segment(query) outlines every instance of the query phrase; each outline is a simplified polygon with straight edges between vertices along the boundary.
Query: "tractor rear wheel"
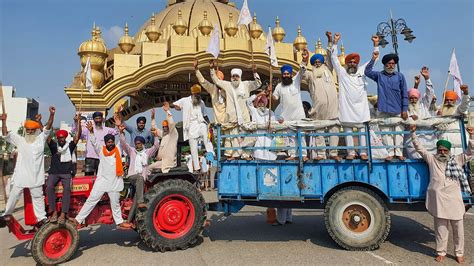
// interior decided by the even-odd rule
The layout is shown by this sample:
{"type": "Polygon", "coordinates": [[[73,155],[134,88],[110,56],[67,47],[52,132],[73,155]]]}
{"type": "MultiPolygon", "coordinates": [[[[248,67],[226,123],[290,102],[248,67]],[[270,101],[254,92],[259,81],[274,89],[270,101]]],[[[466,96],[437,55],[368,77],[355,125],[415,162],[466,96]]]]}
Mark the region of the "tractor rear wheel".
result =
{"type": "Polygon", "coordinates": [[[383,200],[374,192],[366,188],[353,186],[344,188],[338,191],[331,196],[327,202],[325,209],[325,222],[327,230],[331,237],[337,244],[345,249],[355,251],[367,251],[376,249],[384,242],[388,235],[390,230],[391,222],[390,214],[383,200]]]}
{"type": "Polygon", "coordinates": [[[56,265],[65,262],[71,258],[77,250],[79,241],[79,236],[77,228],[70,222],[68,221],[63,224],[58,224],[48,223],[39,228],[32,241],[32,255],[36,262],[42,265],[56,265]]]}
{"type": "Polygon", "coordinates": [[[194,185],[187,181],[178,179],[169,179],[157,184],[145,194],[146,209],[137,210],[136,222],[138,231],[141,238],[147,246],[154,250],[163,252],[168,251],[174,251],[178,249],[186,249],[196,244],[206,219],[206,208],[205,201],[202,195],[194,185]]]}

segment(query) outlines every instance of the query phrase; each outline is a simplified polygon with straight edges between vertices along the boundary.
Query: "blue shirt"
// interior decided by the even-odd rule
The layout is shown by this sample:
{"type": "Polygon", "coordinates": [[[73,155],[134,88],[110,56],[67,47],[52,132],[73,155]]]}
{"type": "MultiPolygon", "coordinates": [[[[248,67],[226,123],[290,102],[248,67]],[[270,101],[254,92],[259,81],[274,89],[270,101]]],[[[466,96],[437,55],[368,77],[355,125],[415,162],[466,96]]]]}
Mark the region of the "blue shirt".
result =
{"type": "Polygon", "coordinates": [[[134,141],[135,137],[140,136],[142,136],[144,139],[145,137],[145,147],[150,147],[154,142],[154,137],[151,131],[147,129],[139,130],[138,128],[129,126],[130,125],[125,124],[125,129],[130,135],[130,145],[133,147],[135,147],[135,143],[134,141]]]}
{"type": "Polygon", "coordinates": [[[384,71],[373,71],[374,60],[371,60],[367,66],[365,70],[365,75],[377,83],[378,105],[378,111],[381,112],[399,115],[403,112],[407,112],[408,108],[408,93],[407,88],[406,81],[402,73],[396,72],[389,74],[384,71]]]}

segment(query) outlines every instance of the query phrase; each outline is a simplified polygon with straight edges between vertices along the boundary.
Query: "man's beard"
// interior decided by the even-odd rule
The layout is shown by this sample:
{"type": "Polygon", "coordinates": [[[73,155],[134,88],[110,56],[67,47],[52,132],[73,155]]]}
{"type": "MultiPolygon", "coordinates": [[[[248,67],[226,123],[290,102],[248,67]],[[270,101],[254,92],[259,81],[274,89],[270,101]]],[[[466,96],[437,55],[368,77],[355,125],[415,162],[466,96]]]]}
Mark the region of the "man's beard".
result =
{"type": "Polygon", "coordinates": [[[291,77],[283,77],[282,80],[282,84],[286,86],[291,85],[293,81],[291,77]]]}
{"type": "Polygon", "coordinates": [[[265,113],[266,109],[266,107],[262,106],[258,107],[257,106],[257,110],[261,113],[265,113]]]}
{"type": "Polygon", "coordinates": [[[240,83],[240,80],[232,80],[231,83],[234,88],[235,88],[239,87],[240,83]]]}
{"type": "Polygon", "coordinates": [[[410,102],[408,108],[409,111],[413,113],[418,113],[420,109],[420,105],[419,102],[413,103],[410,102]]]}
{"type": "Polygon", "coordinates": [[[440,161],[443,162],[447,162],[450,157],[449,155],[445,154],[435,154],[435,158],[440,161]]]}
{"type": "Polygon", "coordinates": [[[29,144],[30,144],[34,143],[37,137],[37,134],[33,133],[34,134],[25,134],[25,141],[29,144]]]}
{"type": "Polygon", "coordinates": [[[94,122],[96,127],[97,127],[101,128],[102,126],[102,122],[94,122]]]}
{"type": "Polygon", "coordinates": [[[384,66],[384,71],[389,74],[393,74],[395,72],[395,68],[389,68],[386,66],[384,66]]]}
{"type": "Polygon", "coordinates": [[[346,72],[349,74],[356,74],[356,73],[358,69],[357,67],[347,67],[346,72]]]}
{"type": "Polygon", "coordinates": [[[106,144],[106,148],[108,151],[112,151],[115,147],[115,145],[107,146],[106,144]]]}
{"type": "Polygon", "coordinates": [[[445,116],[450,115],[454,115],[456,111],[456,106],[452,105],[445,104],[442,109],[442,115],[445,116]]]}
{"type": "Polygon", "coordinates": [[[192,98],[192,103],[195,107],[196,106],[200,105],[201,101],[201,100],[200,96],[193,95],[192,98]]]}

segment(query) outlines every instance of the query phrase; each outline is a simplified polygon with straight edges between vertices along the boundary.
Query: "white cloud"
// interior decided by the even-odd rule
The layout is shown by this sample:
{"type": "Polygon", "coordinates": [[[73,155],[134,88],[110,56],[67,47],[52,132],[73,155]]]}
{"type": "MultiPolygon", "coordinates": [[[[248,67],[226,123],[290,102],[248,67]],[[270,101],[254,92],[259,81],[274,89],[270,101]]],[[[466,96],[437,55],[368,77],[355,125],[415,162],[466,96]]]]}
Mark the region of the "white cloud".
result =
{"type": "Polygon", "coordinates": [[[101,27],[102,31],[102,36],[108,48],[109,49],[113,47],[116,47],[118,43],[120,38],[123,36],[124,32],[123,28],[119,26],[113,26],[109,28],[101,27]]]}

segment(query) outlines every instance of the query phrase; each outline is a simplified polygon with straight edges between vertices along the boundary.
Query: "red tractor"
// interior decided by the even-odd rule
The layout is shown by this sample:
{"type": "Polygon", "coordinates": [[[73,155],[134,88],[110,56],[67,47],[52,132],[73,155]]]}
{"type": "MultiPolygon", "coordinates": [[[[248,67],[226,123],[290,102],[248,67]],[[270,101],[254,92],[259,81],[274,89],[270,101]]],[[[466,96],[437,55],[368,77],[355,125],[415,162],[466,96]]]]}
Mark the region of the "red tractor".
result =
{"type": "MultiPolygon", "coordinates": [[[[151,175],[146,183],[145,200],[146,208],[134,209],[133,187],[126,185],[121,198],[121,206],[123,218],[131,220],[140,237],[147,246],[157,251],[173,251],[179,249],[185,249],[195,244],[203,228],[206,217],[206,207],[204,199],[197,187],[197,180],[192,174],[188,172],[186,167],[173,168],[168,174],[158,173],[151,175]]],[[[14,217],[8,217],[6,221],[9,231],[15,235],[18,240],[32,239],[32,257],[41,265],[52,265],[64,262],[71,258],[78,247],[79,241],[78,229],[70,221],[64,224],[48,223],[37,226],[29,191],[25,188],[24,195],[24,209],[25,225],[34,227],[28,230],[23,228],[14,217]]],[[[85,202],[91,191],[95,181],[95,176],[74,177],[73,179],[69,217],[75,217],[85,202]]],[[[114,224],[108,197],[105,195],[85,221],[85,225],[104,224],[114,224]]],[[[58,199],[56,205],[57,210],[61,210],[62,186],[57,186],[57,193],[58,199]]],[[[48,202],[45,198],[46,208],[48,208],[48,202]]]]}

